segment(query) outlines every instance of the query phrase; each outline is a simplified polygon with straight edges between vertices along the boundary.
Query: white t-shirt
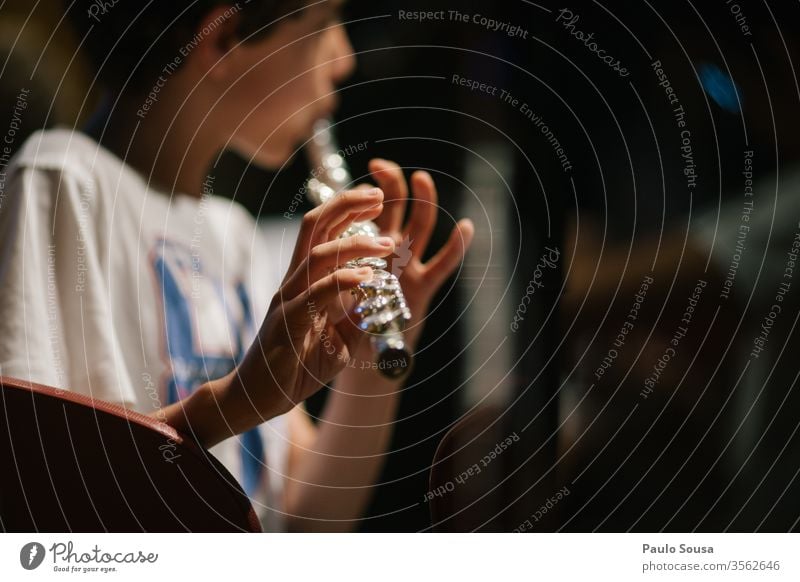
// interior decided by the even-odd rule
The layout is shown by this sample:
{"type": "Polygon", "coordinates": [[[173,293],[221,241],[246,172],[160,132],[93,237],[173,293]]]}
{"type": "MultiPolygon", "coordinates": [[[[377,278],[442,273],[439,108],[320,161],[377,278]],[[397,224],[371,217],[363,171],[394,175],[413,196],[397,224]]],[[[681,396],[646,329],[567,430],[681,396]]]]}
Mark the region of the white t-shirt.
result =
{"type": "MultiPolygon", "coordinates": [[[[184,397],[201,384],[230,372],[253,340],[282,275],[275,245],[267,245],[253,218],[237,204],[213,194],[213,181],[206,180],[203,198],[167,194],[149,186],[145,178],[85,134],[62,129],[34,133],[9,166],[0,201],[0,374],[80,392],[102,400],[121,403],[147,415],[184,397]]],[[[285,417],[278,417],[247,433],[228,439],[210,450],[238,479],[252,499],[266,531],[282,529],[280,500],[288,439],[285,417]]]]}

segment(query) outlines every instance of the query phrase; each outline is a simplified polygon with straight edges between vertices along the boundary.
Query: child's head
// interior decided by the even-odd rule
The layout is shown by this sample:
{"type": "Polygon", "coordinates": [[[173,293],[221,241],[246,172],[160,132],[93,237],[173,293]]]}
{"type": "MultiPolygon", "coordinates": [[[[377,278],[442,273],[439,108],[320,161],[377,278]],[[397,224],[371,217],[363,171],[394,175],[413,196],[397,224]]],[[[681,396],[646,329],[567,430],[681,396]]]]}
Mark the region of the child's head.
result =
{"type": "Polygon", "coordinates": [[[185,3],[172,0],[76,0],[69,12],[94,67],[99,82],[142,120],[160,107],[161,118],[193,108],[203,111],[203,122],[224,145],[267,167],[279,164],[290,156],[299,142],[307,138],[314,120],[330,114],[336,104],[335,87],[354,68],[352,49],[337,16],[342,0],[227,0],[194,0],[185,3]]]}

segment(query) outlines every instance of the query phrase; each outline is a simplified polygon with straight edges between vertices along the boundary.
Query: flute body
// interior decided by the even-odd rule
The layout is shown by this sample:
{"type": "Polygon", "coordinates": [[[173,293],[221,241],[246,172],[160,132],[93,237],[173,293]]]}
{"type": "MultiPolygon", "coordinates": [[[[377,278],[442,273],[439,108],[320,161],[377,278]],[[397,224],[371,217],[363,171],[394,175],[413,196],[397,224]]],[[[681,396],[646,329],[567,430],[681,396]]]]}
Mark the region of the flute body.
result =
{"type": "MultiPolygon", "coordinates": [[[[347,263],[343,267],[354,268],[367,266],[373,268],[373,277],[352,290],[358,301],[355,311],[360,329],[370,335],[370,340],[377,357],[373,365],[386,377],[399,378],[407,374],[411,366],[412,358],[406,347],[403,332],[411,314],[404,297],[398,278],[387,270],[387,261],[377,257],[363,257],[347,263]]],[[[334,138],[329,121],[321,120],[315,125],[313,137],[306,147],[307,154],[313,170],[306,186],[308,197],[316,205],[323,204],[343,190],[351,188],[351,176],[334,138]]],[[[379,231],[375,224],[369,221],[352,223],[340,237],[360,235],[378,237],[379,231]]]]}

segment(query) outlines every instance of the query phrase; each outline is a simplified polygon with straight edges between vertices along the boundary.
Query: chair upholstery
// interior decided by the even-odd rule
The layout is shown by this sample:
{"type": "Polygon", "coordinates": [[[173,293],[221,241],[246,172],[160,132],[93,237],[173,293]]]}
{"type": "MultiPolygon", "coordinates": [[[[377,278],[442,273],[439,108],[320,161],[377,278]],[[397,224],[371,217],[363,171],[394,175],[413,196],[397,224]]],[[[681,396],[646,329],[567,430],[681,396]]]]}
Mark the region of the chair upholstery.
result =
{"type": "MultiPolygon", "coordinates": [[[[455,423],[443,437],[436,451],[430,473],[429,492],[426,496],[431,518],[431,530],[441,532],[511,532],[519,529],[552,494],[559,489],[556,472],[545,454],[533,454],[541,448],[541,442],[532,429],[527,432],[514,428],[510,415],[499,409],[488,406],[479,406],[455,423]],[[513,433],[514,439],[509,446],[509,439],[513,433]]],[[[531,531],[556,531],[560,525],[560,510],[566,504],[560,504],[557,508],[532,524],[531,531]]]]}
{"type": "Polygon", "coordinates": [[[502,476],[497,473],[501,468],[501,463],[482,468],[479,463],[486,450],[490,450],[503,430],[499,412],[488,407],[479,407],[458,421],[443,437],[436,451],[430,473],[429,492],[439,492],[429,501],[432,529],[439,532],[461,532],[479,530],[497,531],[498,527],[491,524],[501,509],[498,486],[502,476]],[[480,472],[464,473],[471,470],[477,462],[480,472]]]}
{"type": "Polygon", "coordinates": [[[249,500],[233,477],[214,457],[191,440],[158,420],[88,396],[0,376],[0,530],[50,532],[184,532],[223,532],[260,531],[260,526],[249,500]]]}

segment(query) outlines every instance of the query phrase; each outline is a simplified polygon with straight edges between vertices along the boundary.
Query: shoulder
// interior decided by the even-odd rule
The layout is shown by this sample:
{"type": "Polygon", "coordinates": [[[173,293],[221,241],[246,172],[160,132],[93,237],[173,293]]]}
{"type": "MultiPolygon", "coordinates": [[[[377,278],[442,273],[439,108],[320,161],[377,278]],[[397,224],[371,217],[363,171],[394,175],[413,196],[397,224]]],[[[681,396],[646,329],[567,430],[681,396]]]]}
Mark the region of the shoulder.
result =
{"type": "Polygon", "coordinates": [[[255,219],[252,215],[243,205],[236,201],[221,195],[214,194],[206,197],[209,210],[219,217],[223,220],[229,222],[230,227],[243,226],[254,228],[256,224],[255,219]]]}
{"type": "Polygon", "coordinates": [[[36,131],[30,136],[11,160],[8,171],[8,177],[11,193],[34,198],[43,204],[47,199],[52,204],[77,204],[91,206],[91,214],[98,216],[105,214],[117,199],[120,190],[124,190],[127,195],[120,198],[128,202],[138,198],[130,194],[137,192],[144,193],[147,189],[144,180],[135,170],[87,135],[79,131],[65,128],[36,131]]]}
{"type": "Polygon", "coordinates": [[[108,153],[103,148],[88,136],[78,131],[60,128],[38,131],[31,135],[21,147],[11,162],[11,171],[20,170],[37,170],[47,172],[56,172],[73,176],[82,182],[92,181],[94,170],[99,158],[101,164],[108,153]]]}
{"type": "Polygon", "coordinates": [[[233,236],[244,245],[253,244],[253,237],[258,234],[256,220],[248,210],[238,202],[219,195],[211,195],[204,198],[200,203],[206,205],[205,213],[215,221],[222,232],[226,233],[226,238],[233,236]]]}

